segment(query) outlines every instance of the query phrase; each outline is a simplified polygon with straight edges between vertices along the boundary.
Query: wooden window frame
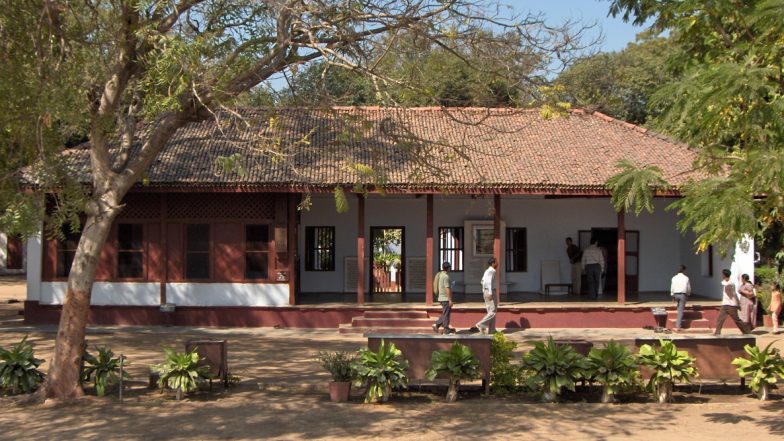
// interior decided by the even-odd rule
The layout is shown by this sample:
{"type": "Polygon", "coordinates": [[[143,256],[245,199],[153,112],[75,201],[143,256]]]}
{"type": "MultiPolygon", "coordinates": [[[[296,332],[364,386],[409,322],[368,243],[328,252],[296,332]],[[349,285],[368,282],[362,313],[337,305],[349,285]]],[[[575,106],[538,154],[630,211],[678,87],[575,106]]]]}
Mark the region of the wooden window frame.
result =
{"type": "Polygon", "coordinates": [[[256,282],[263,281],[271,281],[272,277],[271,260],[275,258],[273,254],[270,250],[271,244],[271,225],[267,223],[259,223],[247,222],[243,224],[244,237],[242,253],[243,259],[243,280],[256,282]],[[266,250],[250,250],[248,247],[248,227],[265,227],[267,232],[266,246],[266,250]],[[249,254],[266,255],[266,277],[248,277],[248,269],[247,260],[249,254]]]}
{"type": "Polygon", "coordinates": [[[214,275],[213,265],[214,267],[213,237],[214,229],[213,222],[191,222],[183,224],[183,244],[182,242],[184,258],[183,261],[182,276],[184,281],[189,282],[195,281],[198,282],[209,282],[213,281],[214,275]],[[188,246],[188,228],[192,226],[207,226],[209,230],[207,242],[207,251],[189,251],[188,246]],[[188,263],[190,254],[204,254],[207,253],[207,259],[208,277],[188,277],[188,263]]]}
{"type": "Polygon", "coordinates": [[[336,265],[336,228],[333,226],[305,226],[305,271],[320,272],[334,272],[336,265]],[[330,246],[325,248],[317,247],[316,239],[316,233],[320,230],[329,231],[331,239],[330,246]],[[326,254],[329,258],[331,265],[325,268],[315,268],[315,262],[318,260],[314,258],[317,251],[326,251],[326,254]]]}
{"type": "Polygon", "coordinates": [[[123,222],[121,221],[117,223],[116,234],[116,251],[115,274],[114,280],[121,281],[132,281],[147,280],[147,241],[146,236],[147,230],[145,222],[123,222]],[[141,248],[132,250],[125,250],[120,247],[120,230],[122,225],[131,225],[141,227],[142,231],[141,248]],[[120,255],[123,253],[141,253],[141,274],[138,276],[120,276],[120,255]]]}
{"type": "Polygon", "coordinates": [[[461,226],[459,227],[438,227],[438,267],[440,268],[442,263],[448,260],[452,265],[451,272],[463,272],[465,265],[465,228],[461,226]],[[444,247],[444,240],[441,233],[447,230],[452,230],[453,232],[459,232],[457,240],[458,248],[444,247]],[[452,256],[451,260],[445,258],[443,254],[449,252],[457,252],[452,256]]]}
{"type": "Polygon", "coordinates": [[[55,264],[53,280],[67,280],[70,274],[70,270],[74,260],[76,251],[81,238],[81,230],[77,233],[71,233],[69,225],[63,225],[63,233],[65,236],[65,240],[56,240],[56,245],[55,264]],[[73,254],[71,261],[71,265],[68,265],[61,273],[60,262],[60,257],[62,253],[69,253],[73,254]],[[64,245],[68,243],[69,239],[72,235],[77,236],[75,248],[65,248],[64,245]]]}
{"type": "Polygon", "coordinates": [[[528,250],[527,235],[527,228],[523,227],[506,227],[505,254],[505,263],[504,267],[506,272],[518,272],[523,273],[528,272],[528,258],[527,254],[528,250]],[[512,232],[517,230],[522,231],[524,240],[523,249],[521,250],[516,250],[511,242],[513,236],[512,232]],[[522,252],[523,262],[522,268],[518,269],[516,268],[512,268],[511,261],[511,254],[517,252],[522,252]]]}

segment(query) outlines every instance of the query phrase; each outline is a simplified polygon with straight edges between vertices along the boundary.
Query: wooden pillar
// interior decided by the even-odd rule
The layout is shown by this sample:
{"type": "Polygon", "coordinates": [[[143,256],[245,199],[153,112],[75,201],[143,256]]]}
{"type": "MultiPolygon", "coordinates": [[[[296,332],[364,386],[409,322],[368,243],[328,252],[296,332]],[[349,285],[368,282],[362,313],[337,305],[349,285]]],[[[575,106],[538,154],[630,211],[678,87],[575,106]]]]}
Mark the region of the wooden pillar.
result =
{"type": "MultiPolygon", "coordinates": [[[[498,269],[502,268],[501,261],[501,233],[500,229],[501,213],[501,204],[500,195],[496,194],[494,197],[494,230],[493,255],[498,263],[498,269]]],[[[501,275],[497,274],[495,279],[496,285],[496,291],[498,294],[498,299],[500,299],[500,283],[501,275]]]]}
{"type": "Polygon", "coordinates": [[[167,296],[166,287],[168,279],[168,243],[167,210],[167,193],[162,193],[160,199],[160,211],[159,215],[160,229],[160,243],[162,259],[162,265],[163,265],[160,284],[160,304],[167,304],[167,296]]]}
{"type": "Polygon", "coordinates": [[[617,300],[618,304],[624,304],[626,291],[625,282],[625,271],[626,273],[625,262],[626,247],[625,238],[625,220],[624,211],[619,211],[617,219],[617,232],[618,236],[617,247],[617,300]]]}
{"type": "Polygon", "coordinates": [[[365,221],[364,217],[365,207],[365,200],[363,194],[358,194],[358,215],[357,224],[358,228],[357,239],[357,263],[358,267],[357,272],[357,303],[361,306],[364,302],[364,292],[365,270],[364,264],[365,244],[365,221]]]}
{"type": "Polygon", "coordinates": [[[289,194],[288,201],[287,232],[288,237],[287,256],[287,265],[289,292],[289,305],[296,305],[296,282],[298,269],[296,265],[297,247],[297,224],[296,220],[297,212],[298,194],[289,194]]]}
{"type": "Polygon", "coordinates": [[[433,279],[434,278],[433,271],[434,267],[433,242],[433,195],[429,193],[426,197],[426,264],[425,272],[426,298],[426,305],[433,305],[433,279]]]}

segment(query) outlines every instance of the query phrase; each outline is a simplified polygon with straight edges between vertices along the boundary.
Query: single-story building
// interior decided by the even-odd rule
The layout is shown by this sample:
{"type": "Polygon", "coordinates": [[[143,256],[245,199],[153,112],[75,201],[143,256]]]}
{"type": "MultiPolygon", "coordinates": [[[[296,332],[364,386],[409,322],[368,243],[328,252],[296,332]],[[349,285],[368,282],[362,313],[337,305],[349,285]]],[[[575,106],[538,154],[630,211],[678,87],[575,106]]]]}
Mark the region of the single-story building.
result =
{"type": "MultiPolygon", "coordinates": [[[[454,290],[466,301],[480,302],[479,281],[489,256],[500,256],[499,275],[502,303],[545,292],[545,284],[569,283],[570,267],[563,242],[567,236],[584,249],[593,235],[607,251],[608,265],[604,299],[594,308],[618,308],[634,296],[668,291],[670,279],[679,264],[688,266],[694,292],[706,298],[720,298],[720,270],[731,267],[737,272],[753,272],[753,244],[723,258],[715,249],[696,254],[692,237],[677,230],[678,214],[664,209],[679,196],[677,187],[696,175],[692,167],[696,154],[684,144],[599,113],[573,110],[563,117],[545,118],[536,110],[348,107],[327,109],[245,109],[240,120],[227,117],[189,124],[177,132],[140,183],[129,194],[104,250],[91,298],[91,320],[98,323],[154,324],[173,320],[159,306],[174,304],[176,324],[263,326],[333,326],[379,302],[426,308],[433,304],[431,280],[443,261],[451,262],[454,290]],[[621,159],[659,167],[674,189],[658,192],[654,212],[637,216],[614,212],[605,184],[621,159]]],[[[68,234],[63,242],[35,237],[28,239],[28,285],[25,318],[28,322],[54,321],[61,303],[79,234],[68,234]]],[[[74,175],[89,183],[89,149],[85,146],[64,152],[74,175]]]]}

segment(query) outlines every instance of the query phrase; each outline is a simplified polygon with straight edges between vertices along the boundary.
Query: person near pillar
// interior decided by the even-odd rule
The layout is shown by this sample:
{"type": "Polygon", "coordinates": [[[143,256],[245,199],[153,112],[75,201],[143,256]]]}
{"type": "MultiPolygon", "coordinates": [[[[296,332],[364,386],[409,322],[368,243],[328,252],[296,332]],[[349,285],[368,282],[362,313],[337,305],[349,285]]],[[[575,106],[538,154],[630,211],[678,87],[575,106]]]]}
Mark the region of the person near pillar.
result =
{"type": "Polygon", "coordinates": [[[773,283],[771,291],[771,297],[769,309],[772,321],[773,326],[772,331],[773,334],[779,334],[779,315],[781,311],[782,305],[782,300],[781,287],[779,283],[773,283]]]}
{"type": "Polygon", "coordinates": [[[757,303],[756,292],[748,274],[742,274],[740,278],[738,292],[740,294],[739,299],[739,315],[742,321],[746,323],[751,330],[755,329],[757,314],[757,303]]]}
{"type": "Polygon", "coordinates": [[[592,238],[591,241],[590,246],[583,251],[581,262],[586,275],[591,298],[596,299],[598,298],[599,288],[601,281],[601,277],[605,270],[606,261],[601,250],[598,246],[598,238],[592,238]]]}
{"type": "Polygon", "coordinates": [[[730,279],[731,275],[731,271],[727,269],[722,269],[722,305],[716,323],[713,335],[720,335],[723,324],[728,315],[734,321],[743,334],[749,334],[751,330],[746,323],[741,320],[738,314],[739,306],[739,300],[736,292],[735,285],[730,279]]]}
{"type": "Polygon", "coordinates": [[[499,301],[498,294],[495,284],[496,270],[498,264],[496,259],[493,257],[488,260],[488,266],[483,275],[481,282],[484,300],[487,312],[483,319],[478,322],[475,327],[483,334],[493,334],[496,330],[496,319],[497,306],[499,301]]]}
{"type": "Polygon", "coordinates": [[[580,249],[573,241],[571,237],[566,237],[566,250],[569,261],[571,265],[571,274],[572,292],[580,296],[581,292],[582,266],[581,260],[582,254],[580,249]]]}
{"type": "Polygon", "coordinates": [[[686,268],[684,265],[680,265],[677,273],[671,280],[671,295],[673,299],[677,304],[677,314],[675,330],[679,332],[682,328],[682,324],[685,306],[687,298],[691,293],[691,288],[689,279],[685,272],[686,268]]]}
{"type": "Polygon", "coordinates": [[[432,326],[433,331],[439,333],[439,328],[443,328],[443,334],[456,333],[455,329],[449,326],[450,322],[451,310],[453,305],[451,284],[448,272],[451,268],[451,262],[445,261],[442,265],[442,271],[436,274],[433,284],[434,293],[442,307],[442,314],[432,326]]]}

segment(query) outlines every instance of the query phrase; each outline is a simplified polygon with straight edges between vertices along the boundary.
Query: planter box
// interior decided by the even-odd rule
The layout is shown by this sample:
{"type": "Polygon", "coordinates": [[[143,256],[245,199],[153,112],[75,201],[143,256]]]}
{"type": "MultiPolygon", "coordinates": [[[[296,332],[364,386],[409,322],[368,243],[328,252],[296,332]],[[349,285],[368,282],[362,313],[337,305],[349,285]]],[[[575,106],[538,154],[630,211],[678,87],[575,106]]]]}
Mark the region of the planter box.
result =
{"type": "Polygon", "coordinates": [[[490,358],[492,339],[492,335],[461,335],[457,334],[441,335],[407,334],[374,334],[365,334],[368,339],[368,348],[374,351],[378,350],[382,338],[386,344],[392,342],[402,353],[402,357],[410,362],[407,373],[409,380],[426,380],[425,373],[430,366],[432,353],[437,350],[448,350],[456,341],[470,348],[479,360],[482,384],[486,394],[489,393],[491,363],[490,358]]]}
{"type": "MultiPolygon", "coordinates": [[[[659,337],[663,340],[671,340],[679,350],[686,350],[691,357],[695,358],[695,364],[699,373],[699,378],[714,380],[731,380],[739,378],[736,367],[730,362],[737,357],[745,357],[744,345],[756,345],[756,337],[745,335],[728,335],[724,336],[702,335],[689,336],[681,335],[667,335],[659,337]]],[[[659,347],[659,338],[652,337],[637,337],[634,344],[638,348],[644,344],[648,344],[655,347],[659,347]]],[[[642,369],[643,376],[649,377],[650,373],[642,369]]],[[[741,378],[741,385],[745,385],[745,379],[741,378]]]]}

